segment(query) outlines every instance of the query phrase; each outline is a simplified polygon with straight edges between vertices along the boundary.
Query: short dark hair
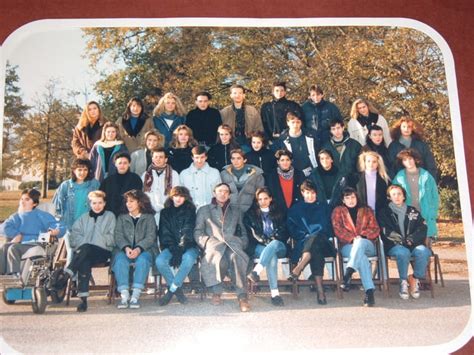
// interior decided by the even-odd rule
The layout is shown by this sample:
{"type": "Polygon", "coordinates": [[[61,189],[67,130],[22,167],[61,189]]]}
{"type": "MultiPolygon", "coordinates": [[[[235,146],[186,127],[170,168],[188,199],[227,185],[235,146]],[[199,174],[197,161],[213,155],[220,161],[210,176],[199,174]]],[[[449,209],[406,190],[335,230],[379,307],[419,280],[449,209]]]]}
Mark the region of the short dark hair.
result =
{"type": "Polygon", "coordinates": [[[198,155],[205,154],[207,157],[207,151],[206,147],[202,145],[200,145],[193,147],[191,150],[192,155],[198,155]]]}
{"type": "Polygon", "coordinates": [[[329,127],[331,128],[337,125],[338,124],[340,124],[343,128],[344,126],[344,121],[342,119],[336,118],[332,118],[334,119],[331,119],[329,123],[329,127]]]}
{"type": "Polygon", "coordinates": [[[291,161],[293,156],[292,152],[289,151],[285,149],[280,149],[275,152],[275,157],[278,161],[282,156],[286,156],[290,158],[291,161]]]}
{"type": "Polygon", "coordinates": [[[117,159],[122,158],[126,158],[130,164],[131,160],[131,157],[129,153],[127,152],[119,152],[121,153],[117,153],[114,158],[114,163],[117,159]]]}
{"type": "Polygon", "coordinates": [[[310,190],[316,192],[317,194],[317,188],[315,184],[315,183],[308,179],[307,179],[303,181],[303,182],[300,186],[300,191],[302,192],[306,190],[310,190]]]}
{"type": "Polygon", "coordinates": [[[348,187],[350,186],[346,187],[342,190],[342,197],[345,197],[350,195],[355,194],[358,199],[358,197],[357,190],[352,187],[348,187]]]}
{"type": "Polygon", "coordinates": [[[205,91],[200,91],[195,94],[195,100],[200,96],[205,96],[210,100],[212,100],[212,96],[209,92],[205,91]]]}
{"type": "Polygon", "coordinates": [[[79,167],[85,167],[88,169],[88,173],[85,179],[85,181],[91,180],[93,178],[92,165],[90,160],[88,159],[87,159],[78,158],[74,159],[71,165],[71,177],[72,181],[77,181],[77,177],[73,171],[79,167]]]}
{"type": "Polygon", "coordinates": [[[287,112],[286,119],[287,122],[295,118],[301,121],[302,121],[302,119],[301,115],[298,111],[292,110],[291,110],[287,112]]]}
{"type": "Polygon", "coordinates": [[[246,94],[246,90],[245,87],[239,84],[234,84],[230,87],[230,91],[232,91],[232,89],[242,89],[244,94],[245,92],[246,94]]]}
{"type": "Polygon", "coordinates": [[[28,189],[24,189],[21,194],[21,195],[25,195],[25,194],[29,196],[35,205],[33,208],[34,208],[39,204],[40,196],[41,198],[41,193],[37,190],[35,188],[32,188],[28,189]]]}
{"type": "Polygon", "coordinates": [[[314,85],[310,86],[309,92],[315,91],[316,93],[320,95],[324,95],[324,92],[322,88],[318,85],[314,85]]]}
{"type": "Polygon", "coordinates": [[[151,153],[152,157],[154,153],[164,153],[165,157],[168,158],[168,154],[165,148],[163,147],[157,147],[151,151],[151,153]]]}
{"type": "Polygon", "coordinates": [[[263,144],[263,146],[266,146],[267,144],[267,140],[263,131],[253,131],[248,135],[249,139],[250,143],[251,143],[252,138],[257,137],[255,138],[260,138],[263,144]]]}
{"type": "Polygon", "coordinates": [[[216,189],[222,186],[226,186],[228,189],[229,193],[231,193],[230,185],[224,182],[222,182],[218,184],[214,187],[213,191],[216,191],[216,189]]]}
{"type": "Polygon", "coordinates": [[[283,87],[286,92],[286,83],[285,81],[281,81],[279,82],[274,82],[273,84],[273,88],[278,87],[283,87]]]}

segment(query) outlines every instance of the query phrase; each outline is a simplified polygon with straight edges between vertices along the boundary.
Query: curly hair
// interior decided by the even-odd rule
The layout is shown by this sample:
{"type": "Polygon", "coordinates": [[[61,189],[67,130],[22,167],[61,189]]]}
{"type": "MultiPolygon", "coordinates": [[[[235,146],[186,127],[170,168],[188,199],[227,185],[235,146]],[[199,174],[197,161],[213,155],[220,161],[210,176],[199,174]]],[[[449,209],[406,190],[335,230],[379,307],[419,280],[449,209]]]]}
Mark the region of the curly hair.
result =
{"type": "Polygon", "coordinates": [[[415,121],[415,120],[408,116],[402,116],[393,124],[390,130],[391,136],[394,141],[398,141],[401,135],[401,127],[402,123],[406,123],[412,126],[413,131],[412,132],[412,137],[418,140],[423,141],[423,137],[424,135],[423,131],[423,127],[415,121]]]}
{"type": "Polygon", "coordinates": [[[126,205],[128,199],[132,199],[138,201],[140,213],[145,214],[155,214],[155,210],[152,207],[150,199],[147,194],[140,190],[134,189],[135,190],[130,190],[124,193],[123,196],[122,214],[127,214],[129,213],[128,209],[126,205]]]}
{"type": "Polygon", "coordinates": [[[185,114],[185,109],[180,99],[174,94],[170,92],[168,92],[160,99],[156,107],[154,108],[153,113],[154,116],[158,116],[165,112],[165,102],[170,99],[174,100],[176,104],[174,111],[175,114],[179,116],[184,116],[185,114]]]}
{"type": "Polygon", "coordinates": [[[88,173],[85,179],[85,181],[87,181],[92,180],[94,176],[91,161],[88,159],[87,159],[78,158],[74,159],[71,165],[71,177],[72,181],[76,181],[77,180],[77,176],[75,174],[74,170],[75,170],[80,167],[84,167],[88,169],[88,173]]]}
{"type": "Polygon", "coordinates": [[[111,127],[115,128],[116,132],[116,140],[121,140],[121,138],[118,125],[113,122],[106,122],[103,127],[101,136],[100,141],[105,142],[106,140],[106,130],[111,127]]]}

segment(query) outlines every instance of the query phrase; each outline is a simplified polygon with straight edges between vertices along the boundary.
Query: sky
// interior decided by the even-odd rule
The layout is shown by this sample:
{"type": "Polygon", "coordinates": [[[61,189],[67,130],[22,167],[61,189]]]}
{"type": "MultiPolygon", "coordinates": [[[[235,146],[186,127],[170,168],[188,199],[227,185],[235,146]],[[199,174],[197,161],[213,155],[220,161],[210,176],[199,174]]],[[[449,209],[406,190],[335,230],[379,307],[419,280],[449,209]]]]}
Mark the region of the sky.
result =
{"type": "Polygon", "coordinates": [[[60,81],[58,94],[65,97],[68,91],[73,90],[83,92],[88,91],[88,98],[83,94],[76,96],[76,102],[82,107],[87,100],[98,99],[93,89],[94,84],[100,77],[89,66],[88,59],[84,58],[85,50],[85,40],[82,36],[82,31],[78,28],[42,31],[33,31],[22,40],[14,42],[5,55],[7,60],[13,65],[18,65],[19,85],[25,104],[34,105],[35,99],[39,97],[44,91],[45,86],[50,79],[56,79],[60,81]]]}

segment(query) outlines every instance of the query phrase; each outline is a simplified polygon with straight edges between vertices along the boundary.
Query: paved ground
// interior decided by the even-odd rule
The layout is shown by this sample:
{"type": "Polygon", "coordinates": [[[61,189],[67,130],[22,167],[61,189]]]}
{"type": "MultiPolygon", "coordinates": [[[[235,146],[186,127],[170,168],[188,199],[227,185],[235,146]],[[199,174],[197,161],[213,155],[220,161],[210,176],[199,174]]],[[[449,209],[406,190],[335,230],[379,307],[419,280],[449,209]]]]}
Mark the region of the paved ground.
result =
{"type": "MultiPolygon", "coordinates": [[[[201,302],[198,296],[190,296],[190,303],[184,306],[176,303],[164,307],[158,307],[151,296],[144,297],[141,310],[120,310],[107,305],[102,293],[91,298],[89,311],[85,314],[77,314],[75,310],[76,300],[71,301],[71,306],[59,305],[50,305],[44,315],[33,315],[30,304],[21,304],[10,306],[0,305],[0,328],[2,337],[11,348],[24,353],[112,352],[116,353],[153,352],[234,353],[270,351],[304,351],[313,349],[414,346],[419,345],[436,345],[446,343],[459,336],[468,323],[471,311],[471,305],[464,250],[459,247],[439,247],[438,251],[441,257],[445,271],[446,287],[435,286],[436,298],[431,300],[429,291],[423,291],[420,299],[405,301],[399,299],[396,286],[391,287],[390,297],[384,299],[380,292],[376,293],[376,307],[370,309],[361,307],[362,291],[354,290],[344,296],[344,300],[338,300],[333,292],[328,292],[328,306],[316,305],[315,294],[304,288],[299,299],[293,299],[289,293],[282,294],[287,305],[283,308],[274,308],[269,302],[269,295],[264,292],[251,298],[252,312],[245,314],[240,313],[233,295],[227,295],[224,305],[219,307],[211,306],[207,300],[201,302]]],[[[9,352],[4,343],[1,353],[9,352]]],[[[445,348],[437,349],[444,352],[445,348]]]]}

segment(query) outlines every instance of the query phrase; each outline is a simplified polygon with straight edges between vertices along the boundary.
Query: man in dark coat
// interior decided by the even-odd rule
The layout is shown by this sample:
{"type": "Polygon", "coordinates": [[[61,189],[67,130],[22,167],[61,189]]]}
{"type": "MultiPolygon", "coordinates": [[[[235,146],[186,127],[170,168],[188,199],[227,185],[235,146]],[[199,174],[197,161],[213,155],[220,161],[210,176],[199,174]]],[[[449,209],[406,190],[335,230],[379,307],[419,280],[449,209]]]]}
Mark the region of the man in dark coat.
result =
{"type": "Polygon", "coordinates": [[[192,110],[187,114],[186,121],[187,126],[192,129],[194,138],[201,144],[209,147],[217,142],[217,129],[222,123],[221,115],[217,109],[210,107],[210,101],[212,97],[210,93],[203,91],[197,93],[195,96],[195,100],[196,108],[192,110]]]}
{"type": "Polygon", "coordinates": [[[305,121],[305,127],[313,129],[317,131],[319,139],[323,145],[331,139],[329,123],[332,119],[342,120],[341,114],[338,108],[335,104],[324,100],[324,93],[321,87],[316,85],[311,85],[309,92],[310,96],[306,102],[301,106],[304,113],[305,121]]]}
{"type": "Polygon", "coordinates": [[[268,139],[272,141],[278,138],[283,131],[288,127],[286,121],[287,113],[290,111],[295,111],[299,113],[299,117],[303,117],[303,112],[299,104],[286,98],[286,82],[278,82],[273,85],[273,89],[272,93],[273,97],[272,101],[264,103],[261,108],[261,114],[264,131],[268,139]]]}
{"type": "Polygon", "coordinates": [[[115,158],[115,167],[117,168],[117,172],[108,176],[101,184],[99,189],[105,192],[107,201],[106,210],[112,211],[117,216],[119,215],[123,205],[123,194],[128,191],[133,190],[143,190],[143,184],[141,178],[136,174],[131,172],[129,168],[131,160],[129,153],[124,152],[116,155],[115,158]]]}

